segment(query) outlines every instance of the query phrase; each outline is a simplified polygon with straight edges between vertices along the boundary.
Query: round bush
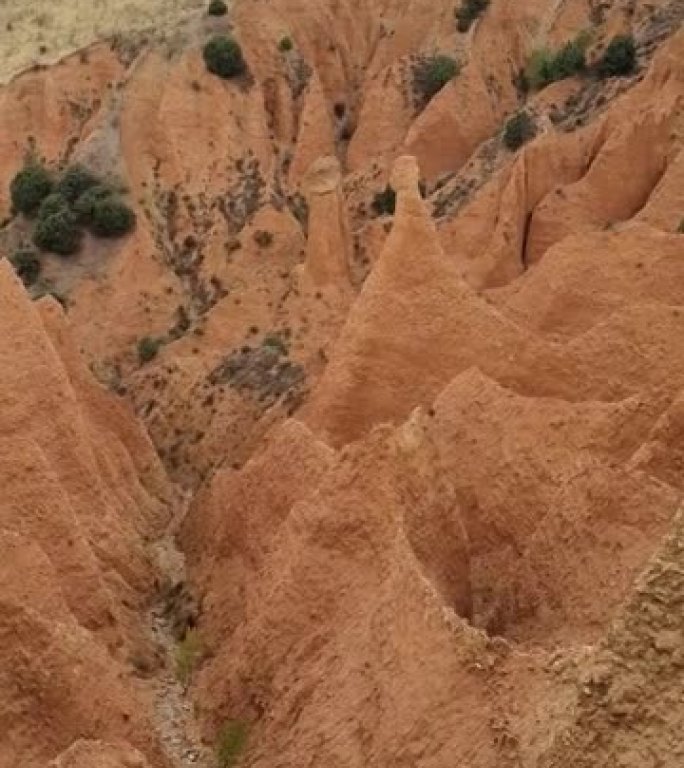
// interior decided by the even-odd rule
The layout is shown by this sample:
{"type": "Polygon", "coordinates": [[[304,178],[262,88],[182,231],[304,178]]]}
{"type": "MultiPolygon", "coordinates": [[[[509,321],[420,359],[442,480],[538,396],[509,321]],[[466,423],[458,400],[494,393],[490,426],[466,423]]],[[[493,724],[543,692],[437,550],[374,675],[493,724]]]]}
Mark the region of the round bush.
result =
{"type": "Polygon", "coordinates": [[[86,168],[80,165],[73,165],[67,169],[56,185],[56,191],[62,195],[71,205],[89,189],[99,184],[98,178],[86,168]]]}
{"type": "Polygon", "coordinates": [[[65,256],[75,253],[79,248],[82,234],[78,226],[77,218],[68,208],[40,218],[36,223],[33,234],[33,241],[36,246],[44,250],[65,256]]]}
{"type": "Polygon", "coordinates": [[[158,339],[150,337],[144,337],[138,341],[137,348],[138,357],[140,362],[143,363],[149,362],[157,356],[159,349],[161,345],[161,341],[158,339]]]}
{"type": "Polygon", "coordinates": [[[203,55],[206,66],[209,72],[225,79],[237,76],[245,72],[246,67],[239,44],[233,38],[225,36],[218,36],[213,38],[204,46],[203,55]]]}
{"type": "Polygon", "coordinates": [[[135,214],[124,202],[113,197],[108,197],[96,201],[92,207],[87,225],[91,232],[97,236],[104,237],[118,237],[126,234],[134,229],[136,221],[135,214]]]}
{"type": "Polygon", "coordinates": [[[284,36],[279,42],[278,47],[280,51],[285,53],[293,50],[294,45],[292,40],[289,36],[284,36]]]}
{"type": "Polygon", "coordinates": [[[29,216],[34,214],[38,209],[43,199],[49,195],[53,188],[52,178],[45,167],[37,163],[29,163],[15,175],[10,185],[10,192],[13,208],[17,211],[29,216]]]}
{"type": "Polygon", "coordinates": [[[620,35],[613,38],[604,53],[598,64],[598,72],[603,77],[609,77],[627,75],[632,73],[636,67],[637,59],[636,43],[631,35],[620,35]]]}
{"type": "Polygon", "coordinates": [[[227,7],[226,3],[222,0],[211,0],[211,1],[208,7],[208,14],[214,16],[224,16],[227,12],[227,7]]]}
{"type": "Polygon", "coordinates": [[[51,215],[69,210],[69,205],[66,199],[62,195],[57,192],[53,192],[44,198],[38,210],[38,218],[45,218],[51,215]]]}

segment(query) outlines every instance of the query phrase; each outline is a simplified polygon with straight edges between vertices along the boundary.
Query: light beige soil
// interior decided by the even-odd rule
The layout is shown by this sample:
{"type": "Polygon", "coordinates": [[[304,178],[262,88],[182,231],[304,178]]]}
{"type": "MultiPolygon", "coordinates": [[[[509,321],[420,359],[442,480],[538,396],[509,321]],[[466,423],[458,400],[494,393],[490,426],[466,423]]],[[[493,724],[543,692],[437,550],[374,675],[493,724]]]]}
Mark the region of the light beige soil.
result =
{"type": "Polygon", "coordinates": [[[28,3],[17,0],[0,0],[0,23],[3,31],[0,37],[0,83],[5,82],[21,71],[35,64],[49,64],[100,39],[114,35],[125,36],[132,33],[149,30],[158,35],[168,29],[175,28],[194,15],[205,4],[204,0],[88,0],[34,0],[28,3]]]}

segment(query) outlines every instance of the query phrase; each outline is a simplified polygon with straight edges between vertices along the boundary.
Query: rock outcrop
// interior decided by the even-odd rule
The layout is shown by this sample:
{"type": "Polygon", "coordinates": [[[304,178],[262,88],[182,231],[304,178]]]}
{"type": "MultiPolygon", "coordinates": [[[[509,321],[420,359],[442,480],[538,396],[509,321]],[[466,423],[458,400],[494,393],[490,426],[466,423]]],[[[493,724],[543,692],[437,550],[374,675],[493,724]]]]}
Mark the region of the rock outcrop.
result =
{"type": "Polygon", "coordinates": [[[346,209],[341,191],[341,175],[338,161],[333,157],[324,157],[316,161],[308,170],[304,183],[304,187],[308,202],[308,228],[306,252],[305,271],[316,287],[333,285],[342,292],[350,281],[349,267],[350,251],[350,235],[346,209]]]}

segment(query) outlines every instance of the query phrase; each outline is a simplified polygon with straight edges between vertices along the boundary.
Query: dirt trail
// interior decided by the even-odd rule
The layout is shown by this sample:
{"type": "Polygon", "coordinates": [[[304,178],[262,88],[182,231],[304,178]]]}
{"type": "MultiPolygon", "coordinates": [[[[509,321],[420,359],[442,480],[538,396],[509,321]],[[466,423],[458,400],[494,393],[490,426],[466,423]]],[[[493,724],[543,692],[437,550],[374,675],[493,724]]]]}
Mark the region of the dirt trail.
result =
{"type": "MultiPolygon", "coordinates": [[[[187,692],[187,687],[178,680],[175,669],[178,644],[176,637],[173,613],[168,610],[169,605],[163,588],[146,616],[149,632],[155,647],[159,649],[163,657],[163,664],[150,680],[154,702],[154,713],[160,740],[171,764],[176,768],[217,768],[214,753],[202,743],[199,728],[195,718],[193,704],[187,692]]],[[[190,499],[188,495],[180,504],[164,536],[153,544],[153,553],[156,559],[162,582],[172,586],[186,584],[185,559],[176,544],[176,532],[185,514],[190,499]]]]}

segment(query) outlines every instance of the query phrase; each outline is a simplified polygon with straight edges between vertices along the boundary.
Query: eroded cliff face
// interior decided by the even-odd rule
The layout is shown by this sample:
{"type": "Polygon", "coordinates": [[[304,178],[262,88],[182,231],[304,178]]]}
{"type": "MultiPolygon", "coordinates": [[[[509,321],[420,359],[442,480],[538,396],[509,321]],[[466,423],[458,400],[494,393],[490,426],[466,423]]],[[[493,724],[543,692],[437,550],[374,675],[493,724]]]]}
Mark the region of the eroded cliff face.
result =
{"type": "Polygon", "coordinates": [[[33,305],[7,263],[0,264],[0,286],[3,332],[0,347],[2,386],[2,499],[0,503],[2,547],[1,603],[2,643],[3,733],[0,765],[42,765],[81,736],[130,741],[163,765],[162,750],[156,742],[144,701],[138,701],[125,680],[133,651],[149,642],[140,632],[138,617],[154,587],[155,569],[144,542],[161,534],[168,522],[171,491],[153,447],[129,408],[94,382],[68,337],[63,309],[51,298],[33,305]]]}
{"type": "Polygon", "coordinates": [[[110,0],[69,22],[74,3],[59,0],[38,29],[27,10],[8,19],[0,64],[0,253],[10,258],[30,240],[31,221],[11,212],[9,184],[29,151],[53,169],[79,162],[123,187],[138,221],[133,233],[111,241],[87,235],[75,256],[41,255],[41,278],[25,289],[4,258],[0,265],[1,624],[0,768],[165,768],[296,765],[445,767],[680,766],[684,753],[681,503],[684,486],[684,306],[684,6],[678,1],[491,0],[465,32],[457,30],[453,2],[429,0],[235,0],[222,16],[208,16],[204,3],[148,4],[141,15],[110,0]],[[523,88],[522,74],[535,50],[585,42],[589,70],[541,88],[523,88]],[[224,81],[206,71],[201,47],[211,35],[229,33],[240,41],[248,72],[224,81]],[[628,76],[600,78],[595,68],[610,39],[626,32],[634,37],[638,66],[628,76]],[[459,61],[459,73],[431,98],[421,91],[420,68],[437,53],[459,61]],[[503,139],[507,121],[524,109],[535,135],[515,151],[503,139]],[[159,352],[147,361],[138,352],[145,339],[159,352]]]}

